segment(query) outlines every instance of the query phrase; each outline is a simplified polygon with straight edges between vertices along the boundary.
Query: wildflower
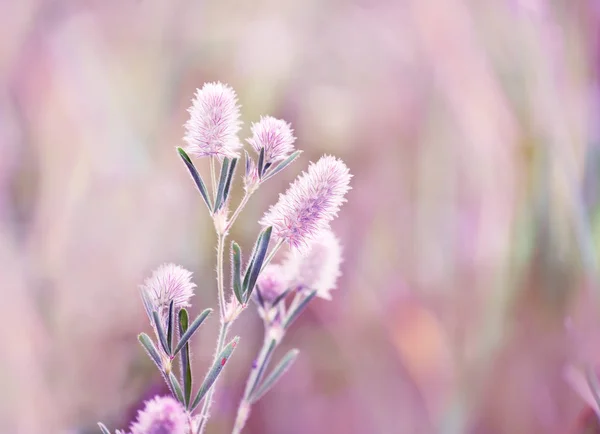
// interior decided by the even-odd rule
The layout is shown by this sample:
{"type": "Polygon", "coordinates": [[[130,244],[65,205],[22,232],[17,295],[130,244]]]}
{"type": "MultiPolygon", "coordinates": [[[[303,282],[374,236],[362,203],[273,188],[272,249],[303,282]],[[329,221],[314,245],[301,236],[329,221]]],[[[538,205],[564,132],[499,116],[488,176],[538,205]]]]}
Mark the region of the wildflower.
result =
{"type": "Polygon", "coordinates": [[[291,286],[305,287],[317,291],[317,296],[331,301],[330,291],[336,288],[336,282],[340,274],[340,267],[342,260],[342,250],[339,241],[331,230],[325,230],[320,233],[315,241],[311,245],[310,250],[305,257],[292,253],[289,254],[284,263],[287,272],[290,277],[290,282],[291,286]]]}
{"type": "Polygon", "coordinates": [[[184,409],[178,401],[171,397],[166,396],[162,397],[157,396],[153,399],[146,402],[143,410],[138,413],[137,420],[131,427],[131,434],[185,434],[187,430],[187,415],[184,409]]]}
{"type": "Polygon", "coordinates": [[[259,223],[264,226],[273,226],[273,235],[277,238],[286,242],[293,248],[305,254],[310,244],[320,232],[329,227],[329,223],[337,214],[341,206],[346,200],[344,196],[350,188],[349,183],[351,176],[347,167],[342,161],[332,156],[324,156],[315,163],[311,163],[307,172],[302,173],[292,184],[284,194],[280,195],[278,202],[267,211],[259,223]]]}
{"type": "Polygon", "coordinates": [[[270,165],[276,162],[283,160],[289,156],[294,149],[293,144],[295,140],[291,126],[283,120],[277,119],[270,116],[263,116],[258,123],[253,123],[251,130],[252,132],[252,137],[246,140],[258,154],[264,147],[264,163],[270,165]]]}
{"type": "Polygon", "coordinates": [[[147,278],[141,288],[151,305],[152,309],[165,316],[171,302],[173,300],[175,309],[179,309],[190,306],[189,300],[194,294],[194,289],[196,286],[191,280],[192,273],[189,271],[175,264],[163,264],[152,273],[151,277],[147,278]]]}
{"type": "Polygon", "coordinates": [[[218,83],[206,83],[201,89],[196,92],[192,105],[188,110],[190,117],[185,126],[186,130],[184,141],[188,144],[186,151],[198,157],[215,156],[221,159],[225,157],[235,158],[239,157],[239,150],[242,146],[237,135],[241,125],[239,107],[235,92],[230,86],[218,83]]]}
{"type": "Polygon", "coordinates": [[[287,279],[282,266],[278,264],[268,264],[260,274],[257,281],[257,285],[261,293],[261,296],[267,301],[273,301],[278,296],[284,292],[287,287],[287,279]]]}

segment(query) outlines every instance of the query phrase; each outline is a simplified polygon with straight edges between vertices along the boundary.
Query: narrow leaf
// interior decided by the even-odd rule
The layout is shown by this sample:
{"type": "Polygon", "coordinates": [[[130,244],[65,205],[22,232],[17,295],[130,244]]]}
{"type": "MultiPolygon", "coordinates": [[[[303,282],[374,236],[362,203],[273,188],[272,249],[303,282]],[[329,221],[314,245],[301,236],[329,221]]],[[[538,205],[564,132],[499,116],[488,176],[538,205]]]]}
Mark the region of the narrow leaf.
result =
{"type": "Polygon", "coordinates": [[[287,329],[291,324],[300,314],[306,307],[309,302],[314,298],[317,292],[318,291],[314,290],[302,300],[294,310],[290,312],[284,322],[284,329],[287,329]]]}
{"type": "Polygon", "coordinates": [[[253,268],[258,248],[265,233],[261,231],[257,239],[253,248],[251,256],[245,272],[242,287],[244,294],[248,287],[250,277],[250,273],[253,268]]]}
{"type": "Polygon", "coordinates": [[[274,306],[278,305],[281,301],[285,299],[286,296],[290,293],[291,289],[292,288],[288,288],[280,294],[272,301],[271,305],[274,306]]]}
{"type": "Polygon", "coordinates": [[[203,181],[201,176],[195,167],[191,160],[187,154],[182,148],[178,147],[177,150],[179,154],[189,171],[208,208],[212,214],[213,210],[208,191],[203,181]]]}
{"type": "Polygon", "coordinates": [[[145,333],[138,334],[138,339],[150,357],[161,370],[162,366],[161,358],[156,347],[153,342],[151,338],[145,333]]]}
{"type": "MultiPolygon", "coordinates": [[[[191,399],[192,385],[192,376],[190,358],[190,354],[189,341],[185,345],[181,354],[181,373],[184,389],[185,407],[188,408],[191,399]]],[[[180,340],[188,328],[189,319],[187,310],[184,308],[179,311],[179,338],[180,340]]]]}
{"type": "Polygon", "coordinates": [[[260,382],[267,368],[270,361],[272,355],[277,345],[277,341],[275,339],[271,339],[268,347],[263,347],[259,356],[259,366],[257,367],[258,371],[250,390],[250,395],[252,394],[260,382]]]}
{"type": "Polygon", "coordinates": [[[221,167],[218,186],[217,189],[217,194],[215,200],[214,211],[217,212],[221,207],[224,202],[223,198],[224,196],[225,185],[227,180],[229,169],[230,160],[228,158],[224,158],[221,167]]]}
{"type": "Polygon", "coordinates": [[[213,385],[222,371],[226,363],[231,356],[239,340],[239,337],[235,337],[222,351],[219,355],[216,361],[207,374],[201,386],[198,391],[194,400],[191,406],[190,412],[193,412],[213,385]]]}
{"type": "Polygon", "coordinates": [[[256,298],[259,305],[263,308],[265,307],[265,302],[263,297],[259,286],[257,284],[255,291],[257,297],[256,298]]]}
{"type": "Polygon", "coordinates": [[[171,300],[169,307],[168,313],[167,332],[167,341],[169,352],[169,354],[172,354],[173,344],[173,338],[174,330],[173,330],[175,325],[174,320],[174,300],[171,300]]]}
{"type": "Polygon", "coordinates": [[[263,235],[260,239],[260,242],[257,248],[256,253],[250,274],[247,286],[245,290],[246,291],[244,296],[246,301],[248,300],[253,290],[259,275],[262,268],[263,263],[266,256],[272,231],[272,227],[268,227],[263,231],[263,235]]]}
{"type": "Polygon", "coordinates": [[[264,396],[277,382],[290,367],[297,357],[300,351],[296,349],[292,349],[287,353],[264,381],[250,397],[250,402],[254,403],[264,396]]]}
{"type": "Polygon", "coordinates": [[[196,318],[182,336],[177,345],[172,355],[176,355],[188,341],[212,311],[212,308],[207,308],[196,318]]]}
{"type": "Polygon", "coordinates": [[[176,397],[179,401],[181,404],[185,406],[185,403],[182,390],[180,385],[177,379],[173,373],[169,371],[168,377],[170,385],[176,397]]]}
{"type": "Polygon", "coordinates": [[[245,177],[248,177],[250,174],[251,164],[252,160],[250,156],[247,151],[244,150],[245,158],[245,177]]]}
{"type": "Polygon", "coordinates": [[[243,297],[241,279],[241,250],[238,244],[234,240],[231,244],[232,258],[233,285],[234,293],[239,303],[243,305],[243,297]]]}
{"type": "Polygon", "coordinates": [[[263,177],[263,181],[269,179],[278,173],[283,170],[293,162],[302,152],[303,151],[298,150],[291,154],[288,158],[281,162],[279,164],[269,171],[265,173],[265,176],[263,177]]]}
{"type": "Polygon", "coordinates": [[[154,320],[153,319],[152,313],[154,309],[153,308],[152,303],[149,298],[145,290],[141,288],[140,290],[140,294],[143,302],[144,307],[150,321],[154,320]]]}
{"type": "Polygon", "coordinates": [[[238,160],[239,159],[235,158],[231,161],[229,168],[228,174],[225,186],[223,197],[223,203],[226,203],[230,192],[232,181],[238,161],[238,160]]]}
{"type": "Polygon", "coordinates": [[[261,179],[264,171],[264,165],[265,151],[264,147],[262,147],[259,154],[258,165],[258,171],[259,179],[261,179]]]}
{"type": "Polygon", "coordinates": [[[99,422],[98,421],[98,425],[103,434],[111,434],[107,427],[103,424],[99,422]]]}
{"type": "Polygon", "coordinates": [[[155,311],[153,313],[154,324],[162,347],[165,353],[169,355],[171,354],[168,344],[167,339],[164,328],[163,327],[160,320],[159,314],[155,311]]]}

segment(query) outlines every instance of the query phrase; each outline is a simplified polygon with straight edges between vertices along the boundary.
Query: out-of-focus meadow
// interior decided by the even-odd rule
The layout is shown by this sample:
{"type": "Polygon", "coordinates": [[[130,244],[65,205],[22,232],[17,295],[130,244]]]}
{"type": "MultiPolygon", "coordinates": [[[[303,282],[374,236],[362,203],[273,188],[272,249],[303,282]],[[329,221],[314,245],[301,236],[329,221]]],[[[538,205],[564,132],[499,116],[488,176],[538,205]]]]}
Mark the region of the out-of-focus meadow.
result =
{"type": "MultiPolygon", "coordinates": [[[[242,137],[249,137],[249,123],[268,113],[291,122],[304,155],[281,176],[266,184],[245,209],[231,235],[249,249],[259,230],[258,219],[294,177],[325,152],[341,157],[354,175],[348,201],[333,225],[345,248],[343,274],[332,301],[317,300],[289,334],[281,351],[297,346],[303,352],[291,371],[253,410],[247,434],[580,433],[585,403],[565,379],[565,370],[600,364],[599,275],[597,250],[600,240],[598,60],[600,8],[594,0],[358,0],[354,1],[56,0],[3,0],[0,11],[0,433],[97,433],[96,420],[124,428],[142,398],[167,390],[135,339],[138,332],[150,330],[136,287],[162,262],[176,262],[193,271],[198,288],[193,311],[216,305],[214,230],[201,200],[174,148],[181,144],[186,112],[195,89],[208,81],[228,82],[238,92],[245,124],[242,137]]],[[[246,375],[262,339],[260,321],[250,308],[233,327],[241,342],[220,383],[208,433],[229,433],[246,375]]],[[[218,321],[213,317],[194,340],[196,376],[202,376],[212,357],[218,321]]],[[[232,200],[241,199],[239,181],[232,200]]]]}

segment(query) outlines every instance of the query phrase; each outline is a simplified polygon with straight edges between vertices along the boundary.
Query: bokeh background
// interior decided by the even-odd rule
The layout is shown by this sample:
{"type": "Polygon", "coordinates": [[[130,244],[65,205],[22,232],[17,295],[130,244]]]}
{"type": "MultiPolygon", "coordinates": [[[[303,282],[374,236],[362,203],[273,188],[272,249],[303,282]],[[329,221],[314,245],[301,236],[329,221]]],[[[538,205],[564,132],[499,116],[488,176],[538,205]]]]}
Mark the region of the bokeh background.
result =
{"type": "MultiPolygon", "coordinates": [[[[596,0],[255,0],[1,0],[0,7],[0,430],[2,434],[95,433],[98,419],[113,428],[124,428],[144,398],[166,390],[136,341],[136,334],[149,329],[136,287],[162,262],[176,262],[193,271],[198,288],[194,310],[216,305],[214,232],[203,204],[176,152],[193,92],[205,82],[219,80],[233,86],[238,93],[246,126],[268,113],[292,122],[303,156],[282,175],[266,184],[247,206],[231,235],[248,249],[260,228],[256,221],[299,172],[325,152],[341,157],[354,174],[349,200],[332,226],[346,247],[343,274],[332,302],[317,300],[291,330],[280,353],[297,346],[303,352],[290,372],[255,408],[246,430],[247,434],[578,433],[595,423],[589,409],[565,375],[600,363],[598,246],[600,242],[598,80],[600,6],[596,0]]],[[[208,433],[228,433],[249,367],[262,340],[260,320],[248,309],[233,329],[242,340],[220,383],[208,433]]],[[[200,378],[210,362],[218,323],[215,316],[195,340],[195,373],[200,378]]],[[[239,181],[232,200],[241,198],[239,181]]]]}

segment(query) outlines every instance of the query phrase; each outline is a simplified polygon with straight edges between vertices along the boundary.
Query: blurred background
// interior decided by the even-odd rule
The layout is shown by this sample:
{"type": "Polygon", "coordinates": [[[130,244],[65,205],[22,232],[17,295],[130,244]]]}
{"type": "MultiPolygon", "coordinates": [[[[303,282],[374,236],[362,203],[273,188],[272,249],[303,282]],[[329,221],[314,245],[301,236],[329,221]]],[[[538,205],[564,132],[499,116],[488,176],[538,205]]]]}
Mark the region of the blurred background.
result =
{"type": "MultiPolygon", "coordinates": [[[[229,83],[238,92],[245,124],[241,138],[249,136],[249,123],[268,113],[292,122],[303,156],[253,197],[231,234],[248,250],[259,231],[258,219],[299,172],[325,152],[344,159],[354,176],[348,202],[333,225],[345,248],[343,274],[332,301],[316,300],[289,333],[279,352],[296,346],[303,351],[292,369],[252,412],[246,434],[549,433],[595,433],[593,413],[572,383],[583,367],[600,365],[599,331],[600,160],[599,115],[600,6],[596,0],[255,0],[2,0],[0,6],[0,433],[96,433],[99,419],[112,428],[125,428],[143,399],[167,391],[135,338],[149,327],[136,287],[162,262],[176,262],[193,271],[198,288],[193,310],[216,306],[214,230],[202,202],[174,148],[182,144],[183,126],[194,90],[208,80],[229,83]]],[[[251,362],[262,341],[262,323],[250,308],[233,327],[242,340],[219,385],[208,433],[229,433],[251,362]]],[[[202,377],[211,360],[218,323],[214,316],[195,339],[195,374],[202,377]]],[[[241,199],[239,179],[232,201],[241,199]]]]}

